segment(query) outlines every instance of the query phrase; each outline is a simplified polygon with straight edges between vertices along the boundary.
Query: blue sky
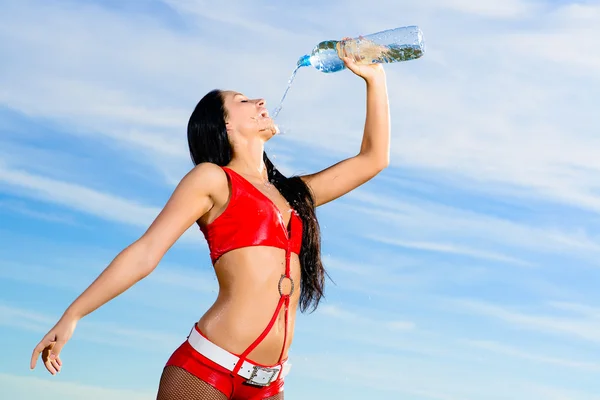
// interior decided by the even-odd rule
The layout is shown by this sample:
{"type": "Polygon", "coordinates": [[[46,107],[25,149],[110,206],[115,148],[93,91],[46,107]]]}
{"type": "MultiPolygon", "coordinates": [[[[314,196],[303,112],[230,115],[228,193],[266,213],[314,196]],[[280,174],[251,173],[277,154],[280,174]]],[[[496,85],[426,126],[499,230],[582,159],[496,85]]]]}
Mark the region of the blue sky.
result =
{"type": "MultiPolygon", "coordinates": [[[[321,40],[358,35],[399,26],[420,25],[427,41],[427,55],[418,61],[386,66],[392,114],[392,165],[369,184],[319,210],[326,266],[335,283],[328,282],[327,299],[315,314],[300,316],[291,355],[294,366],[286,382],[286,398],[330,399],[399,398],[410,400],[600,400],[600,296],[598,292],[600,241],[600,142],[596,115],[600,78],[600,3],[515,0],[463,0],[379,1],[279,2],[212,2],[188,0],[86,1],[0,0],[0,330],[4,344],[0,364],[0,386],[8,399],[153,399],[164,361],[186,336],[190,327],[214,300],[217,288],[204,239],[195,228],[187,232],[148,279],[80,322],[75,335],[63,351],[64,369],[54,378],[42,368],[27,370],[31,350],[71,302],[121,250],[142,234],[190,166],[185,134],[187,118],[200,97],[213,88],[236,89],[251,97],[265,97],[273,110],[298,59],[321,40]]],[[[267,145],[272,159],[286,174],[314,172],[358,151],[364,118],[364,85],[348,71],[328,75],[304,68],[298,75],[279,119],[285,132],[267,145]]]]}

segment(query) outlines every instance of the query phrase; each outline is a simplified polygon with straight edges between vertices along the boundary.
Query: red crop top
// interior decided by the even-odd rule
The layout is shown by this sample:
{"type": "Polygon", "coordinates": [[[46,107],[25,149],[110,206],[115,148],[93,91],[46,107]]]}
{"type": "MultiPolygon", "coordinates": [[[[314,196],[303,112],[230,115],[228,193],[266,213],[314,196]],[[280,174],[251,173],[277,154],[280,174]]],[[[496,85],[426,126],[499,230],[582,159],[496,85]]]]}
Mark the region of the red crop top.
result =
{"type": "Polygon", "coordinates": [[[302,241],[302,221],[296,211],[292,210],[289,225],[289,233],[279,209],[273,202],[253,185],[239,174],[227,167],[223,167],[231,182],[231,193],[228,205],[221,215],[208,225],[200,227],[208,243],[213,264],[224,254],[235,249],[252,246],[270,246],[279,248],[299,254],[302,241]]]}

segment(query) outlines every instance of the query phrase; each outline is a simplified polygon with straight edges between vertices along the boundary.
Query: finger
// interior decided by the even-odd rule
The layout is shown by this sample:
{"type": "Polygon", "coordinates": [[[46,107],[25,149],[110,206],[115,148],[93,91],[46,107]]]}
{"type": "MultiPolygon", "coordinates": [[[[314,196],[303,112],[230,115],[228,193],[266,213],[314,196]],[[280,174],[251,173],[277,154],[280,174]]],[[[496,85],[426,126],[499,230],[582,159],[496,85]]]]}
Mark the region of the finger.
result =
{"type": "Polygon", "coordinates": [[[356,71],[356,64],[354,60],[352,58],[348,57],[344,57],[343,60],[347,68],[354,72],[356,71]]]}
{"type": "Polygon", "coordinates": [[[46,368],[52,375],[56,375],[57,371],[56,370],[52,364],[53,363],[49,360],[45,362],[44,363],[44,364],[46,368]]]}
{"type": "Polygon", "coordinates": [[[30,369],[34,369],[37,363],[37,360],[42,352],[51,342],[49,339],[44,338],[34,349],[32,355],[30,365],[30,369]]]}
{"type": "Polygon", "coordinates": [[[62,362],[59,356],[58,358],[57,356],[56,360],[59,366],[62,367],[62,362]]]}
{"type": "Polygon", "coordinates": [[[61,368],[61,366],[59,365],[57,360],[55,359],[50,361],[51,364],[57,372],[58,373],[60,372],[61,368]]]}

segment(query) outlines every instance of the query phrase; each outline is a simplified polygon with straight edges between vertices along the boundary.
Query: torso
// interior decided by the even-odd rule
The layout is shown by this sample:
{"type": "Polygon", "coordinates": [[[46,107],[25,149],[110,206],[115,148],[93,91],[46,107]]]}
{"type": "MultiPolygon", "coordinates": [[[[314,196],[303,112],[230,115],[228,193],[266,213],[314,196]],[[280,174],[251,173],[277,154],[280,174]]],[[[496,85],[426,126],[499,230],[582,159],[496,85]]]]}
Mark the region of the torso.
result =
{"type": "MultiPolygon", "coordinates": [[[[285,249],[269,246],[253,246],[239,248],[223,253],[213,264],[219,284],[219,293],[216,301],[198,322],[199,329],[215,344],[235,354],[241,354],[266,328],[274,313],[280,297],[278,286],[281,276],[285,271],[285,249]]],[[[295,286],[290,302],[286,343],[284,345],[285,327],[285,307],[280,311],[275,324],[261,343],[248,355],[249,359],[258,363],[271,365],[277,363],[283,347],[283,359],[287,358],[287,352],[292,341],[300,289],[300,267],[299,256],[294,252],[290,252],[290,274],[295,286]]],[[[234,171],[239,176],[272,202],[271,207],[276,207],[282,219],[283,227],[287,227],[292,216],[290,206],[274,186],[254,181],[234,171]]],[[[230,181],[224,176],[226,182],[213,199],[214,206],[198,223],[204,229],[220,217],[228,208],[237,178],[230,181]]],[[[285,279],[282,286],[282,293],[290,293],[289,280],[285,279]]],[[[252,188],[243,188],[248,191],[252,192],[252,188]]],[[[252,194],[259,197],[259,193],[252,194]]]]}

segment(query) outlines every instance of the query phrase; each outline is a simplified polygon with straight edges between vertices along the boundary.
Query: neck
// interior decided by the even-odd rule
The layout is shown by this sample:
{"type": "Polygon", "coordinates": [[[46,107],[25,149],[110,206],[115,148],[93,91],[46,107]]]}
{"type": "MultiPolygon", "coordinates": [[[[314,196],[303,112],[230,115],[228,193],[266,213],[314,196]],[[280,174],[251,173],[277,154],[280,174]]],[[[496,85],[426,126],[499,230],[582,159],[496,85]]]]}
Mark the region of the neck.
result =
{"type": "Polygon", "coordinates": [[[233,167],[246,175],[258,178],[263,180],[268,181],[267,170],[263,160],[264,144],[261,140],[254,140],[245,143],[240,146],[236,146],[234,149],[232,158],[229,166],[233,167]]]}

